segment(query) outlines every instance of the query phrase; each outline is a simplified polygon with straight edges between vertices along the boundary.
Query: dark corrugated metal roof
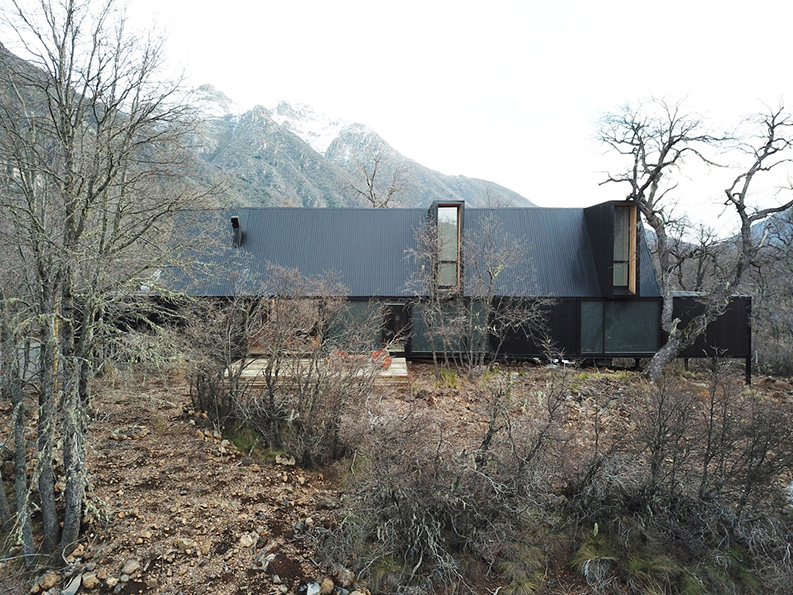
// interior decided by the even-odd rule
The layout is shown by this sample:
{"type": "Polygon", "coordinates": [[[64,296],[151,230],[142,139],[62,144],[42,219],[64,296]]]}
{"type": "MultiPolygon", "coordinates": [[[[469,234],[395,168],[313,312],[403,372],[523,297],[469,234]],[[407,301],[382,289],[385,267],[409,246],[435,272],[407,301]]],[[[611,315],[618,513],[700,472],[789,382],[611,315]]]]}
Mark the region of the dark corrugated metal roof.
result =
{"type": "MultiPolygon", "coordinates": [[[[211,228],[222,245],[220,249],[190,254],[188,260],[200,260],[208,264],[190,277],[178,268],[165,275],[171,288],[195,295],[221,296],[239,293],[270,293],[261,284],[268,263],[297,269],[305,276],[334,274],[350,297],[407,297],[414,294],[409,286],[416,264],[408,255],[427,216],[426,209],[360,209],[251,208],[238,210],[204,212],[184,229],[211,228]],[[231,215],[238,215],[244,235],[240,249],[232,248],[231,215]]],[[[481,237],[483,230],[494,227],[502,237],[516,240],[521,247],[518,265],[505,270],[499,281],[502,295],[566,297],[600,297],[600,290],[583,209],[547,208],[519,208],[483,209],[465,208],[464,233],[469,240],[481,237]]],[[[651,267],[642,266],[642,296],[658,295],[651,267]],[[645,279],[648,269],[652,278],[645,279]]],[[[469,266],[466,270],[466,288],[474,287],[469,266]]]]}
{"type": "Polygon", "coordinates": [[[413,243],[414,230],[420,227],[426,216],[424,209],[400,209],[386,210],[364,209],[323,209],[277,208],[275,209],[248,209],[243,247],[258,259],[297,269],[308,276],[336,273],[351,297],[410,295],[405,285],[410,273],[406,252],[413,243]]]}
{"type": "MultiPolygon", "coordinates": [[[[465,209],[465,232],[469,238],[482,239],[483,229],[488,230],[493,227],[488,221],[495,222],[495,228],[522,246],[519,266],[504,270],[503,290],[506,295],[561,297],[594,297],[601,294],[594,266],[594,261],[582,209],[546,208],[498,208],[493,209],[465,209]]],[[[472,281],[468,278],[466,284],[471,287],[472,281]]]]}

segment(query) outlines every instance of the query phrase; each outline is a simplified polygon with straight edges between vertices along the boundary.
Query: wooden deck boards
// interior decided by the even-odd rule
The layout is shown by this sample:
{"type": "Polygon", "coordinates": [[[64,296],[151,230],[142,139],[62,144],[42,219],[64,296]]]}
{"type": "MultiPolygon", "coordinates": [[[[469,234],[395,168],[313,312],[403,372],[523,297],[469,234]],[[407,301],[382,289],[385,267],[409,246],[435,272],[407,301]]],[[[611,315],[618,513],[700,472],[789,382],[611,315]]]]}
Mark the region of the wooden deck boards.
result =
{"type": "MultiPolygon", "coordinates": [[[[402,357],[392,357],[390,366],[379,371],[374,384],[378,387],[409,387],[406,358],[402,357]]],[[[268,362],[267,358],[256,358],[248,362],[241,375],[241,380],[254,387],[264,385],[264,372],[268,362]]],[[[286,382],[293,376],[288,367],[283,365],[289,363],[284,361],[278,377],[286,382]]],[[[309,359],[300,359],[296,369],[306,369],[309,364],[309,359]]]]}

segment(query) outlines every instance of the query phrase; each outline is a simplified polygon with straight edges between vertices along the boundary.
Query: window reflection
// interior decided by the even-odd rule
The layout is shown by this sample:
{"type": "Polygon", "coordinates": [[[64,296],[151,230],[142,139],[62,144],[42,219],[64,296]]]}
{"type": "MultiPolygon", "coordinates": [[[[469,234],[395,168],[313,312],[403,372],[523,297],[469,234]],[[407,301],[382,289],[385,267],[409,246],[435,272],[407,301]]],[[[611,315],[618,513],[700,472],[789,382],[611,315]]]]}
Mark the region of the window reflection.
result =
{"type": "Polygon", "coordinates": [[[457,286],[459,279],[459,208],[455,206],[438,206],[437,213],[439,262],[438,269],[438,286],[447,288],[457,286]]]}

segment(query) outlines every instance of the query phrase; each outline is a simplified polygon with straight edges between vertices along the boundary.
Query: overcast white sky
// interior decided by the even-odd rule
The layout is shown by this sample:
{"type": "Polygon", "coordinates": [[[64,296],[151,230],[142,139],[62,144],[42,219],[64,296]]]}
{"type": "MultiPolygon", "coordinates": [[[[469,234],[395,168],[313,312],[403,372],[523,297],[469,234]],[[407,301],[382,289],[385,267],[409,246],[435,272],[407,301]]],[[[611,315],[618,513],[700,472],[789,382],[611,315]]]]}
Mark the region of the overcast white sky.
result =
{"type": "MultiPolygon", "coordinates": [[[[654,96],[675,100],[686,98],[687,106],[725,125],[762,108],[761,101],[776,105],[786,96],[793,101],[792,58],[789,30],[793,19],[793,4],[786,2],[674,1],[569,0],[540,2],[511,0],[402,0],[398,2],[370,0],[211,0],[129,0],[130,16],[146,24],[156,23],[167,32],[173,64],[183,66],[192,85],[211,83],[242,105],[273,107],[281,99],[305,103],[326,114],[370,126],[401,153],[443,173],[484,178],[509,187],[542,206],[580,206],[624,196],[624,190],[614,186],[598,187],[605,166],[602,148],[593,141],[598,118],[626,103],[654,96]]],[[[717,199],[724,190],[721,185],[710,193],[717,199]]]]}

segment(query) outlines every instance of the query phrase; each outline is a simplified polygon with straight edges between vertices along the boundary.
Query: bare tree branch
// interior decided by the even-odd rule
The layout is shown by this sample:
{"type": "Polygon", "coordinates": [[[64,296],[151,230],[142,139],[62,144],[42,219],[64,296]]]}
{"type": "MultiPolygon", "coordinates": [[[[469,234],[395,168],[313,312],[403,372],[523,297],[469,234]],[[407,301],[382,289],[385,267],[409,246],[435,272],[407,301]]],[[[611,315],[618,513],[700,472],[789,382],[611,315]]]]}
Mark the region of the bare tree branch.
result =
{"type": "Polygon", "coordinates": [[[387,183],[382,182],[381,171],[385,165],[385,160],[383,155],[380,151],[373,153],[369,165],[360,155],[356,159],[358,170],[363,181],[363,186],[351,184],[351,189],[374,208],[390,208],[392,199],[396,198],[405,190],[406,176],[406,169],[400,164],[393,166],[390,179],[387,183]]]}
{"type": "Polygon", "coordinates": [[[674,176],[679,173],[689,157],[710,166],[718,165],[707,155],[732,138],[708,133],[702,121],[683,112],[680,104],[669,105],[661,100],[636,109],[625,107],[620,113],[604,118],[599,139],[628,160],[624,171],[608,175],[604,183],[626,184],[630,187],[625,199],[635,202],[656,235],[655,253],[659,266],[659,284],[663,300],[661,326],[668,335],[668,341],[655,356],[647,371],[656,379],[663,368],[702,333],[710,322],[718,318],[741,283],[744,273],[755,259],[762,244],[752,237],[752,225],[793,206],[793,199],[778,206],[750,211],[747,200],[755,188],[754,182],[758,174],[770,172],[787,164],[793,138],[790,134],[791,120],[782,108],[770,110],[757,120],[761,130],[757,142],[741,141],[738,147],[753,159],[725,191],[727,205],[733,205],[740,224],[739,246],[731,258],[723,258],[728,252],[723,242],[716,241],[712,234],[700,229],[697,245],[682,241],[683,233],[675,237],[674,230],[684,231],[686,226],[672,218],[669,192],[675,188],[674,176]],[[683,273],[691,270],[693,260],[694,289],[704,291],[706,277],[712,277],[705,299],[706,311],[681,329],[672,315],[673,293],[677,287],[683,287],[683,273]]]}

